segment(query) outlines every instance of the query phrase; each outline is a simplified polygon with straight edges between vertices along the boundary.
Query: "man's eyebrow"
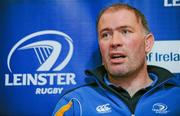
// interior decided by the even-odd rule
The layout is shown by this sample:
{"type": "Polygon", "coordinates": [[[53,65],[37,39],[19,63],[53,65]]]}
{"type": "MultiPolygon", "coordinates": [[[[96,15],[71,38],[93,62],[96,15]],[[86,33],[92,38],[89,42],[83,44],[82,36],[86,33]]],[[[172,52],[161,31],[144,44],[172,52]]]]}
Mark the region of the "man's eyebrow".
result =
{"type": "MultiPolygon", "coordinates": [[[[115,28],[115,30],[125,29],[129,28],[134,30],[134,28],[132,28],[132,27],[128,25],[123,25],[125,26],[120,26],[115,28]]],[[[100,34],[101,33],[105,31],[109,31],[113,30],[113,29],[106,27],[108,28],[103,28],[105,29],[100,30],[100,34]]]]}
{"type": "Polygon", "coordinates": [[[101,33],[105,31],[111,31],[113,29],[107,28],[103,28],[105,29],[101,29],[100,32],[101,33]]]}
{"type": "Polygon", "coordinates": [[[131,26],[127,25],[123,26],[120,26],[116,28],[115,29],[115,30],[126,29],[128,28],[133,29],[131,26]]]}

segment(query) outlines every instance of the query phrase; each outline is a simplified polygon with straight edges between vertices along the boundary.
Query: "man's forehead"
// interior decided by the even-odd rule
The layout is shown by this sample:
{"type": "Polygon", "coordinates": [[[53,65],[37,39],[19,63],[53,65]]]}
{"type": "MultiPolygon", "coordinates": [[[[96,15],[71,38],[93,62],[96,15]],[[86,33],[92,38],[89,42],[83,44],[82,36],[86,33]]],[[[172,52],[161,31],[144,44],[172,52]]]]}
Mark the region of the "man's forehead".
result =
{"type": "Polygon", "coordinates": [[[104,29],[107,25],[111,25],[112,26],[111,24],[116,25],[114,26],[119,26],[120,23],[121,26],[125,26],[129,25],[128,26],[136,24],[134,23],[139,23],[139,22],[135,14],[136,13],[134,13],[131,11],[130,10],[122,9],[123,10],[118,10],[111,12],[113,11],[104,12],[101,17],[99,21],[98,27],[102,29],[103,27],[104,29]]]}
{"type": "MultiPolygon", "coordinates": [[[[136,18],[137,22],[139,22],[139,18],[137,17],[135,12],[134,11],[129,9],[122,8],[120,9],[115,9],[117,10],[112,9],[114,10],[108,9],[101,15],[99,22],[105,17],[103,16],[114,14],[124,15],[124,12],[126,16],[132,16],[136,18]]],[[[110,18],[111,18],[111,17],[110,16],[110,18]]],[[[113,17],[112,16],[112,18],[113,18],[113,17]]]]}
{"type": "Polygon", "coordinates": [[[132,23],[140,25],[140,27],[146,32],[144,33],[149,33],[150,30],[149,29],[145,16],[138,10],[132,7],[125,5],[116,5],[114,6],[113,6],[103,10],[100,14],[97,21],[97,29],[98,31],[103,28],[105,28],[104,25],[110,25],[107,23],[113,22],[114,22],[114,23],[114,24],[120,24],[120,20],[121,21],[123,22],[121,24],[125,22],[130,24],[131,25],[130,23],[132,23]],[[120,14],[123,12],[121,11],[126,11],[126,12],[124,16],[126,17],[120,19],[119,16],[121,17],[121,15],[118,16],[117,14],[119,13],[120,14]],[[106,15],[106,14],[110,14],[111,15],[106,15]],[[116,20],[117,23],[115,23],[115,22],[116,20]],[[116,13],[116,15],[113,14],[116,13]],[[111,20],[115,20],[115,21],[113,21],[111,20]],[[123,20],[125,19],[126,21],[123,20]],[[129,19],[130,17],[130,21],[129,19]],[[127,19],[129,20],[126,20],[127,19]]]}

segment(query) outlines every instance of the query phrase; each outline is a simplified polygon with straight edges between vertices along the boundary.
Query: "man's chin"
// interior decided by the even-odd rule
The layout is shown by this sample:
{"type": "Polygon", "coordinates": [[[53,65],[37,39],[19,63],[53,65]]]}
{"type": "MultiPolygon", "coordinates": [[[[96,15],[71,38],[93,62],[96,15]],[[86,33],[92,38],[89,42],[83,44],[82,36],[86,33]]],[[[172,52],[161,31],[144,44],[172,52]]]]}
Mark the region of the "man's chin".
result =
{"type": "Polygon", "coordinates": [[[126,72],[123,70],[119,70],[115,69],[117,70],[109,70],[110,75],[115,77],[119,77],[120,76],[126,75],[126,72]]]}

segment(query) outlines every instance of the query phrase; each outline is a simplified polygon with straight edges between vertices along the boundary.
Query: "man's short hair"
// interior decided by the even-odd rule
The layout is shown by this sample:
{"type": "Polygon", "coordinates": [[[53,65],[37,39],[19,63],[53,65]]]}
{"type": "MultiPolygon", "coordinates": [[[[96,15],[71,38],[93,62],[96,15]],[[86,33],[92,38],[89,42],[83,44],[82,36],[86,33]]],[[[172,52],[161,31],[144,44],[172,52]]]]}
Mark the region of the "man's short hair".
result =
{"type": "Polygon", "coordinates": [[[135,15],[138,21],[140,21],[140,22],[145,30],[146,33],[149,33],[150,31],[147,21],[143,13],[142,13],[137,9],[127,4],[117,3],[119,4],[114,4],[106,8],[101,11],[98,18],[97,19],[97,30],[98,28],[99,21],[102,15],[107,12],[115,12],[122,9],[126,9],[133,12],[135,15]]]}

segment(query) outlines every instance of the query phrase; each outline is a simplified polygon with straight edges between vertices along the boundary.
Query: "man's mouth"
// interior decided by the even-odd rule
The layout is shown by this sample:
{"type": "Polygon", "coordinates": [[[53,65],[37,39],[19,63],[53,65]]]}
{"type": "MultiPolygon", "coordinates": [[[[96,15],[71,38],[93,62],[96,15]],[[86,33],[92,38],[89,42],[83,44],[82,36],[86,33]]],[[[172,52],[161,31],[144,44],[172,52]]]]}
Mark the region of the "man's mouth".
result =
{"type": "Polygon", "coordinates": [[[115,54],[113,55],[111,55],[111,59],[121,58],[125,58],[127,56],[123,55],[115,54]]]}
{"type": "Polygon", "coordinates": [[[110,62],[114,64],[115,63],[116,64],[123,63],[124,62],[126,57],[127,57],[125,54],[121,53],[111,53],[110,56],[110,62]]]}

